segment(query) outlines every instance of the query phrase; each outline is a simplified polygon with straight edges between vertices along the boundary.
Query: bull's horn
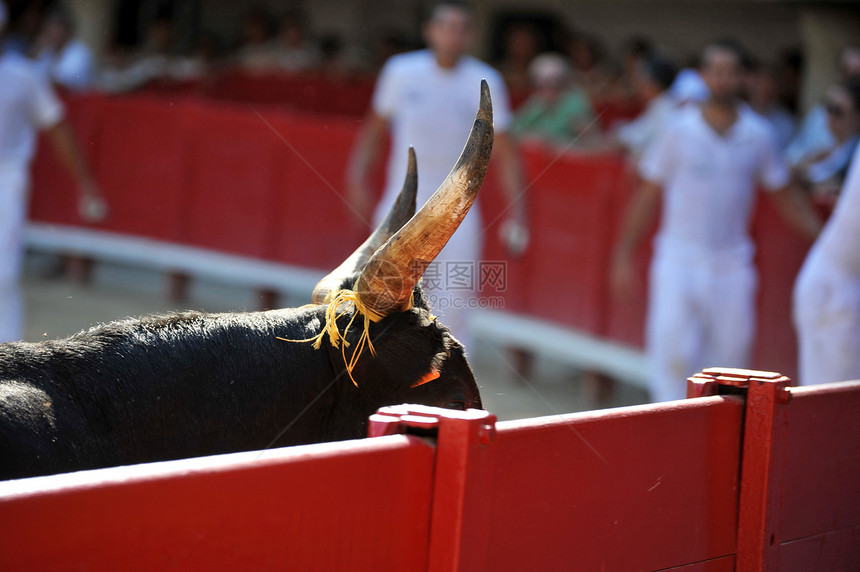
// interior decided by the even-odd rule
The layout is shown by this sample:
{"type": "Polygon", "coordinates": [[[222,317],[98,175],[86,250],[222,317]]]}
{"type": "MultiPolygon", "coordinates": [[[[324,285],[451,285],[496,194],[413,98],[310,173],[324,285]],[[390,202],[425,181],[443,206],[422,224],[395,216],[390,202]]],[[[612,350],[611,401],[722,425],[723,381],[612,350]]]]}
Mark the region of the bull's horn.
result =
{"type": "Polygon", "coordinates": [[[436,257],[456,230],[470,209],[482,184],[488,166],[493,141],[492,104],[488,84],[484,79],[481,83],[480,105],[470,134],[459,159],[447,177],[414,217],[408,222],[369,259],[355,285],[355,289],[364,306],[376,314],[383,316],[409,308],[412,290],[426,268],[436,257]]]}
{"type": "Polygon", "coordinates": [[[364,243],[360,246],[335,269],[321,280],[315,287],[312,294],[312,303],[324,303],[330,293],[340,288],[344,279],[362,268],[377,249],[381,246],[414,215],[416,207],[417,179],[417,163],[414,149],[410,146],[408,156],[408,164],[406,176],[401,190],[395,202],[380,225],[376,228],[364,243]]]}

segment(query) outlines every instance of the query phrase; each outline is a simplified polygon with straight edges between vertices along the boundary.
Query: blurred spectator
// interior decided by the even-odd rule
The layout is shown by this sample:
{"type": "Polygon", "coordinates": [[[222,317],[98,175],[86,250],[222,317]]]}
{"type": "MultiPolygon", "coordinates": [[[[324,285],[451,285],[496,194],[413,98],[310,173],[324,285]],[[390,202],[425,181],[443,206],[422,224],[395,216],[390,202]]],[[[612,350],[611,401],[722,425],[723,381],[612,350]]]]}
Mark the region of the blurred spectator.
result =
{"type": "Polygon", "coordinates": [[[650,54],[641,61],[634,77],[637,97],[646,105],[644,112],[632,122],[622,126],[617,130],[616,137],[632,156],[633,162],[637,162],[653,139],[667,123],[671,115],[679,105],[669,92],[678,70],[668,59],[656,54],[650,54]]]}
{"type": "Polygon", "coordinates": [[[752,109],[767,120],[773,130],[779,151],[783,152],[790,142],[797,126],[794,117],[779,101],[779,89],[775,74],[772,69],[760,68],[753,72],[752,76],[749,80],[747,96],[748,103],[752,109]]]}
{"type": "Polygon", "coordinates": [[[709,96],[709,90],[699,71],[699,65],[697,61],[679,71],[670,89],[671,95],[679,105],[684,105],[688,103],[698,103],[706,101],[709,96]]]}
{"type": "Polygon", "coordinates": [[[496,67],[501,73],[512,93],[526,93],[531,86],[529,71],[529,66],[532,61],[541,51],[542,41],[535,26],[528,22],[517,22],[510,25],[505,33],[503,45],[504,51],[501,61],[497,62],[496,67]]]}
{"type": "Polygon", "coordinates": [[[553,53],[546,53],[535,58],[529,67],[529,72],[534,88],[534,93],[517,112],[512,127],[512,133],[520,139],[536,138],[545,141],[557,143],[565,143],[582,136],[594,129],[600,129],[593,125],[594,113],[586,92],[571,82],[570,67],[561,55],[553,53]]]}
{"type": "Polygon", "coordinates": [[[177,80],[190,80],[199,79],[211,72],[216,65],[221,54],[221,47],[218,37],[210,32],[202,32],[194,44],[188,56],[173,58],[168,69],[168,73],[171,78],[177,80]]]}
{"type": "MultiPolygon", "coordinates": [[[[824,105],[818,104],[808,112],[795,137],[786,150],[785,155],[790,164],[795,165],[806,159],[829,149],[835,145],[833,134],[829,131],[827,114],[824,105]]],[[[839,74],[842,80],[860,79],[860,44],[845,46],[840,52],[838,63],[839,74]]]]}
{"type": "Polygon", "coordinates": [[[647,39],[640,37],[636,37],[627,41],[624,46],[618,75],[612,82],[611,94],[613,98],[630,101],[639,99],[641,95],[640,88],[641,73],[643,64],[653,52],[653,47],[647,39]]]}
{"type": "MultiPolygon", "coordinates": [[[[0,53],[0,342],[20,339],[23,333],[23,306],[18,285],[23,249],[23,239],[29,182],[29,165],[35,151],[37,130],[44,130],[64,164],[75,178],[79,197],[78,210],[83,220],[99,220],[105,216],[106,207],[88,166],[64,117],[63,107],[50,84],[31,64],[20,55],[0,53]]],[[[3,29],[6,19],[5,3],[0,2],[0,34],[3,29]]]]}
{"type": "Polygon", "coordinates": [[[573,79],[578,86],[585,90],[592,102],[600,100],[606,96],[610,85],[610,75],[605,68],[602,58],[602,52],[596,39],[577,32],[568,42],[568,54],[573,67],[573,79]]]}
{"type": "Polygon", "coordinates": [[[39,32],[43,14],[43,6],[37,2],[18,3],[19,8],[23,3],[23,9],[16,13],[14,4],[7,14],[6,30],[4,34],[0,35],[0,54],[28,56],[39,32]]]}
{"type": "Polygon", "coordinates": [[[793,48],[782,51],[778,57],[774,69],[774,73],[779,94],[779,102],[791,113],[797,118],[799,111],[799,102],[804,61],[802,50],[793,48]]]}
{"type": "Polygon", "coordinates": [[[794,320],[799,342],[799,384],[804,385],[860,379],[860,247],[860,148],[855,153],[850,170],[833,213],[807,257],[796,281],[793,299],[794,320]]]}
{"type": "Polygon", "coordinates": [[[77,91],[89,89],[95,81],[96,73],[93,57],[88,47],[81,41],[75,37],[75,28],[71,14],[63,8],[57,7],[44,18],[41,30],[32,50],[38,67],[56,84],[70,90],[77,91]]]}
{"type": "Polygon", "coordinates": [[[762,185],[787,221],[812,239],[817,235],[821,224],[807,199],[788,185],[789,173],[776,150],[767,124],[738,100],[742,76],[742,57],[732,43],[711,43],[703,52],[701,71],[711,96],[702,106],[689,105],[677,113],[648,148],[639,166],[642,184],[630,204],[612,261],[611,276],[615,296],[628,296],[636,282],[634,255],[658,211],[662,209],[651,270],[645,347],[651,364],[650,390],[655,402],[684,398],[686,378],[713,363],[730,367],[748,367],[755,326],[756,269],[753,263],[754,245],[748,230],[757,186],[762,185]]]}
{"type": "Polygon", "coordinates": [[[343,79],[351,76],[354,70],[354,66],[349,62],[344,53],[343,44],[338,36],[330,35],[321,39],[319,52],[320,58],[319,65],[319,69],[323,76],[329,79],[336,80],[343,79]]]}
{"type": "Polygon", "coordinates": [[[272,33],[272,19],[266,11],[259,7],[253,7],[246,12],[241,23],[240,36],[240,43],[235,56],[236,65],[242,70],[256,72],[271,70],[276,64],[271,43],[272,33]]]}
{"type": "Polygon", "coordinates": [[[172,61],[171,50],[173,39],[173,22],[169,17],[159,16],[152,21],[147,28],[144,45],[141,50],[128,56],[120,53],[106,66],[101,75],[101,85],[104,90],[114,92],[124,92],[140,88],[155,79],[168,76],[172,61]]]}
{"type": "MultiPolygon", "coordinates": [[[[526,237],[524,195],[519,156],[508,134],[511,118],[506,87],[500,74],[488,65],[468,55],[474,38],[474,15],[467,4],[454,0],[435,2],[423,29],[428,48],[391,57],[377,80],[371,110],[354,145],[347,176],[349,196],[358,219],[369,213],[372,194],[367,180],[381,154],[381,147],[390,128],[391,142],[385,191],[376,209],[375,222],[381,220],[399,192],[406,170],[409,145],[414,146],[418,163],[417,205],[423,205],[446,177],[457,159],[474,120],[479,100],[481,79],[486,79],[493,95],[494,164],[500,173],[500,187],[510,201],[502,225],[510,250],[525,248],[526,237]]],[[[468,312],[473,309],[478,281],[458,286],[449,274],[456,266],[477,268],[485,229],[481,222],[481,209],[476,203],[434,262],[435,279],[424,273],[425,298],[445,316],[446,324],[465,347],[470,347],[471,333],[468,323],[468,312]]]]}
{"type": "Polygon", "coordinates": [[[831,86],[826,95],[824,108],[827,116],[827,127],[833,139],[833,147],[810,155],[793,167],[795,181],[804,188],[808,189],[817,195],[834,197],[842,186],[852,158],[860,140],[860,79],[853,79],[831,86]]]}
{"type": "Polygon", "coordinates": [[[275,42],[273,55],[275,62],[279,69],[289,72],[296,72],[307,71],[319,66],[320,56],[318,51],[309,41],[307,37],[305,19],[298,13],[289,13],[282,18],[280,28],[275,42]]]}

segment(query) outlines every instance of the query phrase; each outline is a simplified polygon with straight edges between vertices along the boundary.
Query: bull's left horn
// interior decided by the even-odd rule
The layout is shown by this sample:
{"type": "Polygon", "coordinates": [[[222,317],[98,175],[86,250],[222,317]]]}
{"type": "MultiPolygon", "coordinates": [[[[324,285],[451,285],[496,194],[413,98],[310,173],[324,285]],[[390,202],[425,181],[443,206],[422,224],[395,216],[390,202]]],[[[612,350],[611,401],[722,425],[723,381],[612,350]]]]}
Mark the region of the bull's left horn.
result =
{"type": "Polygon", "coordinates": [[[413,289],[427,267],[436,257],[459,226],[474,202],[486,174],[493,142],[492,105],[488,83],[482,79],[480,105],[472,129],[459,159],[445,180],[414,217],[408,222],[369,259],[356,283],[355,289],[364,305],[377,314],[384,315],[408,309],[413,289]]]}
{"type": "Polygon", "coordinates": [[[417,163],[414,148],[410,147],[408,154],[408,163],[406,176],[400,192],[395,202],[387,214],[385,218],[362,245],[361,245],[334,270],[322,279],[315,287],[312,294],[312,302],[316,304],[325,303],[329,294],[339,289],[344,279],[352,275],[363,267],[374,253],[381,246],[414,215],[416,207],[417,179],[417,163]]]}

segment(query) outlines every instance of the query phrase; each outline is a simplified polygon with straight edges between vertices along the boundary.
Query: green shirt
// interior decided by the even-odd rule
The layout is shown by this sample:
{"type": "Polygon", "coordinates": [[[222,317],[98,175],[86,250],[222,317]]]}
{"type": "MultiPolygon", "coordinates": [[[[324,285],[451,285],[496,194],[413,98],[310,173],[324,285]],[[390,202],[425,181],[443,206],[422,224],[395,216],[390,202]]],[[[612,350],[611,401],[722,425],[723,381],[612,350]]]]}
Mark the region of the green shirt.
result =
{"type": "Polygon", "coordinates": [[[570,139],[579,134],[575,132],[578,125],[591,120],[594,114],[589,99],[583,90],[571,90],[563,93],[554,102],[550,103],[538,96],[533,96],[517,111],[511,131],[516,135],[535,135],[553,140],[570,139]]]}

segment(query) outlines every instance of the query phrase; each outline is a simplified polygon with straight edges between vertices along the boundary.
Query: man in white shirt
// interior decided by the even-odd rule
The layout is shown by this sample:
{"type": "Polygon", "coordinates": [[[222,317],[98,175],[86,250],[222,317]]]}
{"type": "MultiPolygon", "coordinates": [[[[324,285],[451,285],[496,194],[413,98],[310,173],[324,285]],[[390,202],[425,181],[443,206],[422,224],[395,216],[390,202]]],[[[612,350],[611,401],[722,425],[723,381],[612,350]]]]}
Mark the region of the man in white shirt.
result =
{"type": "MultiPolygon", "coordinates": [[[[384,194],[375,211],[374,221],[380,220],[396,197],[405,175],[408,147],[414,145],[418,166],[418,208],[430,197],[455,164],[472,125],[479,101],[481,79],[486,78],[492,95],[495,133],[493,161],[501,173],[501,186],[512,204],[506,213],[508,220],[503,227],[510,230],[509,237],[525,235],[525,214],[519,157],[507,133],[511,118],[507,91],[499,72],[465,53],[473,40],[472,12],[463,4],[449,0],[435,6],[423,31],[429,49],[394,56],[386,63],[377,82],[370,115],[355,145],[348,174],[349,195],[357,214],[364,218],[370,211],[370,192],[367,186],[367,176],[378,158],[380,147],[387,130],[391,128],[392,142],[384,194]]],[[[423,287],[434,310],[465,346],[470,347],[466,312],[475,305],[480,276],[479,260],[484,229],[479,208],[473,208],[428,271],[424,273],[423,287]]],[[[522,241],[509,240],[509,247],[524,246],[522,241]]]]}
{"type": "Polygon", "coordinates": [[[755,326],[755,296],[757,277],[753,264],[754,247],[748,229],[757,184],[764,187],[788,221],[813,239],[821,224],[808,202],[787,185],[790,174],[778,155],[767,123],[738,101],[741,78],[741,57],[731,43],[713,43],[703,53],[702,76],[710,91],[709,99],[700,106],[690,106],[679,112],[646,152],[638,168],[644,182],[631,202],[612,264],[613,287],[617,295],[629,293],[635,282],[633,256],[662,200],[662,216],[651,267],[650,290],[646,331],[646,350],[652,365],[651,395],[656,402],[684,398],[687,377],[709,366],[748,367],[755,326]]]}
{"type": "Polygon", "coordinates": [[[796,282],[794,294],[794,319],[799,341],[799,383],[803,385],[860,379],[860,158],[859,147],[854,155],[849,172],[834,211],[817,241],[809,253],[796,282]]]}
{"type": "MultiPolygon", "coordinates": [[[[79,213],[84,220],[100,220],[105,214],[106,206],[68,126],[63,118],[63,108],[47,81],[22,57],[14,54],[6,55],[0,53],[0,342],[20,339],[23,332],[23,308],[18,285],[23,247],[22,238],[26,216],[27,194],[29,183],[29,164],[35,150],[37,129],[45,130],[61,158],[79,182],[79,213]]],[[[5,25],[5,5],[0,1],[0,33],[5,25]]]]}

